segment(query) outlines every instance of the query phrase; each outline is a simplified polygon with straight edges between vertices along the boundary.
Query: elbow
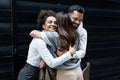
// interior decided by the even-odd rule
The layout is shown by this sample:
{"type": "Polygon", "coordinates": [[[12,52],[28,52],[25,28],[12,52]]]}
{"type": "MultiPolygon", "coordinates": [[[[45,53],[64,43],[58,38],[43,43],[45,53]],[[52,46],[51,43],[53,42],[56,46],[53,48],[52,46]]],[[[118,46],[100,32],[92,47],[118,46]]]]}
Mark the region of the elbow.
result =
{"type": "Polygon", "coordinates": [[[54,68],[57,66],[55,65],[48,65],[49,67],[54,68]]]}
{"type": "Polygon", "coordinates": [[[80,58],[84,58],[85,55],[84,55],[80,58]]]}
{"type": "Polygon", "coordinates": [[[86,53],[83,53],[81,57],[82,58],[84,58],[86,53]]]}

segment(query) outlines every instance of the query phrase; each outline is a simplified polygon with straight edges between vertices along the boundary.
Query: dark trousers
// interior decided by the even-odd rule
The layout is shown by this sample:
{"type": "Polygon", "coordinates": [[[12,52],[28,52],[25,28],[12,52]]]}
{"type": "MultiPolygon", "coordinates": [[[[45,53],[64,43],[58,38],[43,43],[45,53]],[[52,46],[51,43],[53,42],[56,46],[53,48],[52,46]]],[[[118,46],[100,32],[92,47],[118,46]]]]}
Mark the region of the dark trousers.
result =
{"type": "Polygon", "coordinates": [[[24,68],[21,69],[18,75],[18,80],[38,80],[39,78],[39,70],[41,70],[37,67],[35,67],[27,63],[24,67],[24,68]]]}

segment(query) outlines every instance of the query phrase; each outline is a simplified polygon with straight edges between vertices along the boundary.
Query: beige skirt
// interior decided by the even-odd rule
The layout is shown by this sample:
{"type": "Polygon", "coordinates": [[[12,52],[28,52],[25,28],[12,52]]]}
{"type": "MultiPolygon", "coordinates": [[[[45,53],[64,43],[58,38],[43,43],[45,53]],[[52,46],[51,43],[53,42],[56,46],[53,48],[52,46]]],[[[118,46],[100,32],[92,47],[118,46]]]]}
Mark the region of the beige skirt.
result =
{"type": "Polygon", "coordinates": [[[76,67],[78,68],[67,70],[57,70],[57,77],[56,75],[57,80],[85,80],[83,78],[83,74],[81,68],[80,67],[76,67]]]}

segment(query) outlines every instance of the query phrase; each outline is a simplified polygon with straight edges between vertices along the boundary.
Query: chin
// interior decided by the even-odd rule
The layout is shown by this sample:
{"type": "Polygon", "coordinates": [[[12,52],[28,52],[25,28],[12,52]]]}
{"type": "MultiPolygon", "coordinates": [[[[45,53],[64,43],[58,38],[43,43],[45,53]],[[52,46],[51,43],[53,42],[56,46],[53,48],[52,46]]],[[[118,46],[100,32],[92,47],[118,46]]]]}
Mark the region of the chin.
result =
{"type": "Polygon", "coordinates": [[[75,25],[74,27],[76,30],[78,26],[75,25]]]}

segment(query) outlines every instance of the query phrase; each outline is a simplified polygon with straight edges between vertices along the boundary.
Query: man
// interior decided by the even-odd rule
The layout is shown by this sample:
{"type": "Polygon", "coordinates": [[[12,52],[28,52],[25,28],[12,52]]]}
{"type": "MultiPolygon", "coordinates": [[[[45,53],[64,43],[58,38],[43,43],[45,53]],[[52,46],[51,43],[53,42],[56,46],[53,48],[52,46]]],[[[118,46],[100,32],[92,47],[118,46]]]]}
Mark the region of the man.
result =
{"type": "MultiPolygon", "coordinates": [[[[74,29],[77,29],[80,36],[80,50],[79,48],[80,54],[85,54],[86,52],[87,38],[87,32],[83,27],[83,23],[82,23],[85,11],[83,7],[79,5],[72,5],[68,10],[68,12],[74,27],[76,28],[74,29]],[[79,31],[78,29],[79,27],[79,31]]],[[[87,58],[85,55],[84,58],[81,59],[81,61],[80,65],[83,71],[83,74],[84,80],[89,80],[89,76],[90,64],[87,60],[87,58]]]]}
{"type": "MultiPolygon", "coordinates": [[[[73,25],[78,32],[80,36],[80,47],[79,51],[81,55],[83,54],[84,56],[86,52],[87,40],[87,32],[83,27],[83,23],[82,23],[85,11],[83,7],[79,5],[73,5],[69,7],[68,12],[69,15],[73,24],[73,25]],[[79,27],[79,31],[78,29],[79,27]]],[[[86,65],[85,62],[85,58],[83,58],[81,64],[82,62],[81,66],[83,70],[86,65]]]]}

